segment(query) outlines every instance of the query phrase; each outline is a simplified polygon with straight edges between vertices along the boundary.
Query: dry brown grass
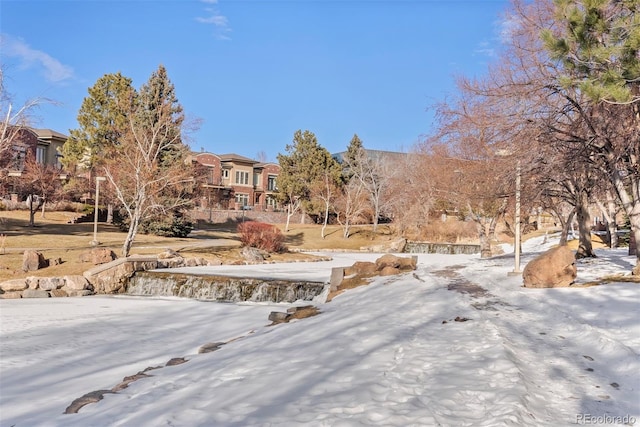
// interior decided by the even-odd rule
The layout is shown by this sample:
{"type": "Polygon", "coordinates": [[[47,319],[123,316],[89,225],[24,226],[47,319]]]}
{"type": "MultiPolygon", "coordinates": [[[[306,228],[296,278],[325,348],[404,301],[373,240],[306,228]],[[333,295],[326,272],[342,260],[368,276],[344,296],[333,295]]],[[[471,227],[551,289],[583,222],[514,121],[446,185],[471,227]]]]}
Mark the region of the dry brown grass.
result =
{"type": "MultiPolygon", "coordinates": [[[[58,276],[72,274],[81,274],[93,266],[79,261],[81,253],[90,249],[93,238],[93,223],[69,223],[77,214],[70,212],[47,212],[44,219],[38,212],[35,218],[35,227],[28,227],[28,211],[1,211],[0,219],[0,240],[3,250],[0,250],[0,280],[4,280],[29,276],[58,276]],[[62,259],[62,264],[27,273],[21,271],[23,253],[25,249],[34,249],[42,252],[46,259],[62,259]]],[[[219,260],[224,263],[234,263],[242,258],[239,253],[240,242],[236,230],[236,223],[224,224],[202,225],[186,238],[170,238],[140,234],[136,237],[131,254],[158,254],[169,247],[186,257],[198,256],[211,260],[219,260]]],[[[290,226],[290,231],[285,233],[287,247],[294,253],[271,254],[269,261],[276,262],[311,259],[316,257],[295,251],[300,249],[311,250],[326,249],[355,250],[384,241],[393,239],[387,226],[379,226],[380,232],[374,235],[371,231],[371,226],[355,228],[351,238],[343,240],[341,227],[335,226],[328,226],[325,239],[321,239],[321,228],[317,225],[299,224],[290,226]]],[[[98,233],[99,247],[112,249],[119,257],[125,234],[112,225],[98,223],[98,233]]]]}

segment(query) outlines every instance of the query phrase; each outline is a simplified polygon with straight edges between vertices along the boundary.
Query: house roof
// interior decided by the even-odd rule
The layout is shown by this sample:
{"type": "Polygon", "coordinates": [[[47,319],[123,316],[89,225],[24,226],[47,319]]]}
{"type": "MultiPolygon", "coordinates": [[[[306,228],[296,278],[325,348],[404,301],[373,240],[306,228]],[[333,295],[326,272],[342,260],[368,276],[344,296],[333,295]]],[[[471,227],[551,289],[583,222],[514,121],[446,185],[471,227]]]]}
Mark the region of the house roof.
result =
{"type": "Polygon", "coordinates": [[[227,154],[223,154],[219,156],[222,161],[236,161],[255,164],[255,163],[259,163],[257,161],[234,153],[231,153],[227,154]]]}
{"type": "Polygon", "coordinates": [[[51,129],[39,129],[31,128],[31,129],[35,134],[36,132],[37,137],[41,139],[58,139],[67,140],[68,136],[59,132],[55,131],[51,129]]]}

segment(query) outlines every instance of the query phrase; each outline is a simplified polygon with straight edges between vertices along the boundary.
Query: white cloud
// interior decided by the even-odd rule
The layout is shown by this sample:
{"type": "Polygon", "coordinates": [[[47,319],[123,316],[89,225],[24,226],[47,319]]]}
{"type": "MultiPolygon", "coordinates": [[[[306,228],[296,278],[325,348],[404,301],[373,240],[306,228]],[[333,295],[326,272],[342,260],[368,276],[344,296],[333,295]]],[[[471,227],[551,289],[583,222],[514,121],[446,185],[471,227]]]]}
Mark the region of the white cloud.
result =
{"type": "MultiPolygon", "coordinates": [[[[216,9],[208,6],[205,10],[207,16],[203,17],[196,17],[195,20],[200,23],[208,25],[213,25],[215,29],[215,37],[221,40],[230,40],[229,34],[231,30],[227,17],[223,15],[216,9]]],[[[201,2],[208,4],[217,4],[218,0],[201,0],[201,2]]]]}
{"type": "Polygon", "coordinates": [[[516,30],[521,26],[522,22],[522,18],[514,15],[510,15],[499,21],[497,25],[498,29],[498,33],[500,41],[504,44],[509,44],[516,30]]]}
{"type": "Polygon", "coordinates": [[[21,39],[12,37],[7,34],[0,34],[0,45],[4,56],[17,58],[21,61],[20,66],[24,68],[41,68],[46,79],[51,82],[60,82],[74,77],[74,71],[72,67],[65,65],[45,52],[31,48],[26,42],[21,39]]]}
{"type": "Polygon", "coordinates": [[[474,51],[474,54],[484,56],[493,57],[497,54],[495,50],[488,42],[484,41],[480,42],[474,51]]]}

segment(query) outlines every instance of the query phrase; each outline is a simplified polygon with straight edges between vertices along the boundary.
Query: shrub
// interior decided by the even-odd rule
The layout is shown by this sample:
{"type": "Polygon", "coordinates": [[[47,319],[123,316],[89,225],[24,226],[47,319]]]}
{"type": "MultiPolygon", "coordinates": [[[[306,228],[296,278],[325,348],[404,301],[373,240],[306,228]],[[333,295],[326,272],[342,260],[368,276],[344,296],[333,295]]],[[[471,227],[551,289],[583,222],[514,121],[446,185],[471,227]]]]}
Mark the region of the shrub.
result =
{"type": "Polygon", "coordinates": [[[141,229],[143,233],[166,237],[187,237],[194,227],[192,222],[186,219],[181,215],[177,214],[169,218],[159,218],[146,221],[141,224],[141,229]]]}
{"type": "MultiPolygon", "coordinates": [[[[156,216],[143,220],[140,224],[139,231],[144,234],[151,234],[164,237],[187,237],[194,228],[194,224],[183,216],[180,212],[168,215],[156,216]]],[[[121,212],[115,211],[113,218],[113,224],[123,231],[128,231],[130,222],[128,217],[121,212]]]]}
{"type": "Polygon", "coordinates": [[[281,252],[285,250],[284,240],[284,236],[278,228],[270,224],[253,221],[247,221],[238,225],[237,230],[240,236],[240,239],[243,245],[260,249],[270,252],[281,252]]]}

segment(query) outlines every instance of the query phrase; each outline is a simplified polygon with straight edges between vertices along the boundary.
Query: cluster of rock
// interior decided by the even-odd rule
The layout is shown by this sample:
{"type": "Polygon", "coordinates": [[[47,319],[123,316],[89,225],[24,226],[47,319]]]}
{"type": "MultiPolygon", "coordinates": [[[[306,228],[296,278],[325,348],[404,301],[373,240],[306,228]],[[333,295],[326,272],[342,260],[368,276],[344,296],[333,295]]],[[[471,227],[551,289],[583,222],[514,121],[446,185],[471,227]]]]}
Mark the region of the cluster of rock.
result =
{"type": "Polygon", "coordinates": [[[344,269],[345,278],[355,276],[370,277],[374,275],[386,276],[398,274],[404,271],[411,271],[416,269],[417,261],[417,256],[405,257],[401,257],[390,254],[385,254],[374,262],[359,261],[354,263],[353,265],[344,269]]]}
{"type": "Polygon", "coordinates": [[[40,298],[57,297],[80,296],[90,295],[94,293],[94,288],[84,276],[76,275],[59,277],[30,277],[19,279],[8,280],[0,283],[0,298],[6,299],[23,298],[40,298]]]}
{"type": "Polygon", "coordinates": [[[326,301],[330,301],[334,297],[344,290],[353,288],[367,284],[367,279],[376,276],[389,276],[399,274],[404,272],[416,270],[417,264],[417,256],[401,257],[391,254],[385,254],[379,258],[374,262],[359,261],[355,262],[352,266],[343,268],[342,267],[334,268],[332,272],[330,291],[326,301]]]}
{"type": "Polygon", "coordinates": [[[26,250],[23,254],[22,270],[26,272],[31,271],[35,271],[39,269],[48,267],[51,265],[57,265],[62,263],[61,259],[46,259],[42,253],[36,251],[30,250],[26,250]]]}
{"type": "Polygon", "coordinates": [[[320,313],[319,309],[312,305],[308,305],[304,306],[297,306],[288,308],[286,312],[279,312],[275,311],[271,312],[268,318],[272,323],[272,325],[283,323],[287,323],[292,320],[296,319],[300,319],[309,317],[314,316],[320,313]]]}
{"type": "MultiPolygon", "coordinates": [[[[30,277],[8,280],[0,283],[0,299],[19,298],[43,298],[54,297],[83,296],[95,294],[116,294],[125,292],[129,279],[138,271],[144,271],[153,269],[191,266],[212,265],[209,261],[203,258],[185,258],[170,249],[156,256],[133,256],[118,259],[111,249],[95,248],[80,254],[80,261],[97,265],[80,275],[73,275],[58,277],[30,277]]],[[[49,263],[40,252],[28,250],[23,254],[23,271],[32,271],[48,266],[49,263]]]]}

